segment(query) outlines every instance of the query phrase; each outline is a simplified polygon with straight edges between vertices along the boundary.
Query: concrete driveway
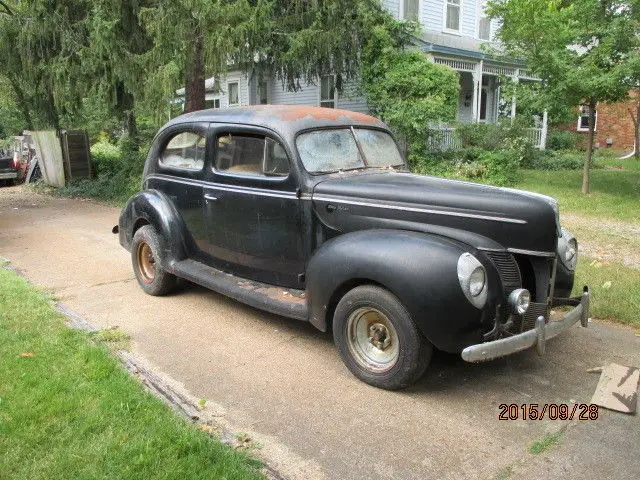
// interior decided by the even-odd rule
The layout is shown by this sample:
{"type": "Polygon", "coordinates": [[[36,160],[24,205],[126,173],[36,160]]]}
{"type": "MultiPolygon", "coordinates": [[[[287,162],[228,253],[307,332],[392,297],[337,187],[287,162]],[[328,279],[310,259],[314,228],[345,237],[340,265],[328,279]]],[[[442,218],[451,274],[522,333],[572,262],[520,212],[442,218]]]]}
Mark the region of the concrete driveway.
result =
{"type": "Polygon", "coordinates": [[[96,202],[39,196],[17,187],[0,189],[0,253],[33,283],[53,292],[60,302],[98,327],[119,326],[133,337],[133,351],[187,388],[196,397],[209,399],[225,422],[239,432],[246,432],[263,444],[262,456],[286,478],[314,479],[415,478],[576,478],[640,478],[640,417],[602,410],[596,421],[498,421],[499,404],[588,403],[600,377],[585,370],[611,362],[640,367],[640,338],[630,329],[593,320],[588,330],[577,327],[548,343],[546,358],[538,358],[533,350],[485,364],[469,365],[453,355],[436,354],[425,376],[412,389],[397,393],[378,390],[357,380],[342,365],[330,337],[303,323],[285,319],[249,308],[210,291],[188,285],[169,297],[157,298],[142,294],[132,274],[129,254],[120,247],[110,228],[117,223],[119,210],[96,202]],[[528,452],[529,444],[561,429],[565,431],[558,445],[537,456],[528,452]]]}

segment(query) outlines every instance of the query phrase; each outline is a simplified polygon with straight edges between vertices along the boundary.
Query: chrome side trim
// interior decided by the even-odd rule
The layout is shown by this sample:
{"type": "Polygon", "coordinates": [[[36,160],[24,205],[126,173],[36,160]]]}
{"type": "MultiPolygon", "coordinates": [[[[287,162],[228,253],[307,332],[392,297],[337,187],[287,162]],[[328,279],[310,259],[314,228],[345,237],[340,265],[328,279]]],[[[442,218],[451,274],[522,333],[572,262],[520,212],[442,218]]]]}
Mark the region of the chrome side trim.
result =
{"type": "Polygon", "coordinates": [[[395,210],[450,216],[479,219],[499,222],[521,224],[526,224],[526,220],[468,213],[445,211],[426,208],[402,206],[351,200],[325,196],[321,195],[313,195],[313,200],[361,206],[381,208],[395,210]]]}
{"type": "Polygon", "coordinates": [[[524,249],[508,248],[507,251],[511,253],[528,255],[532,256],[549,257],[555,257],[557,253],[553,252],[549,252],[529,250],[524,249]]]}
{"type": "Polygon", "coordinates": [[[146,180],[151,179],[169,181],[211,189],[241,193],[278,198],[297,199],[296,192],[287,192],[275,191],[253,187],[235,186],[193,179],[178,178],[166,175],[158,174],[148,175],[146,180]]]}

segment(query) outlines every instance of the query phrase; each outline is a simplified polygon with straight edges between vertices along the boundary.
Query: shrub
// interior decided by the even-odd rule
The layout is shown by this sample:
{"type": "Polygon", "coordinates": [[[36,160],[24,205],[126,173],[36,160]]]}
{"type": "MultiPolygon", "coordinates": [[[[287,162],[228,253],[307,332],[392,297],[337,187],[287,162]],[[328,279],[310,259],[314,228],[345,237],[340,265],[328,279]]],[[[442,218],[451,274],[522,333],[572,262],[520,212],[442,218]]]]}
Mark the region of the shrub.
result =
{"type": "Polygon", "coordinates": [[[463,148],[477,147],[489,151],[497,151],[512,148],[512,143],[517,142],[523,143],[526,142],[531,143],[526,135],[525,126],[521,121],[512,122],[506,119],[497,123],[478,123],[462,124],[457,127],[457,132],[463,148]]]}
{"type": "Polygon", "coordinates": [[[576,149],[578,142],[578,138],[577,134],[573,132],[563,131],[557,131],[553,130],[548,132],[547,141],[547,149],[556,151],[557,150],[571,150],[576,149]]]}

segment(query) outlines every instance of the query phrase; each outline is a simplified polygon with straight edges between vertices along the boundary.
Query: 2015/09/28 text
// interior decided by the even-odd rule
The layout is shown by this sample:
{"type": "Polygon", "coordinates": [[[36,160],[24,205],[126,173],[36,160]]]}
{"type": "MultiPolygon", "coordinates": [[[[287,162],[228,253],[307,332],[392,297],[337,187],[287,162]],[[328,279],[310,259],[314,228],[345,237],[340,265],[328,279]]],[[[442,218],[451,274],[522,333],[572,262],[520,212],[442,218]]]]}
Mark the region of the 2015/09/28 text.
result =
{"type": "Polygon", "coordinates": [[[598,416],[598,405],[594,404],[553,404],[538,404],[533,403],[529,404],[499,404],[498,420],[541,420],[545,419],[552,420],[573,420],[575,417],[579,420],[597,420],[598,416]]]}

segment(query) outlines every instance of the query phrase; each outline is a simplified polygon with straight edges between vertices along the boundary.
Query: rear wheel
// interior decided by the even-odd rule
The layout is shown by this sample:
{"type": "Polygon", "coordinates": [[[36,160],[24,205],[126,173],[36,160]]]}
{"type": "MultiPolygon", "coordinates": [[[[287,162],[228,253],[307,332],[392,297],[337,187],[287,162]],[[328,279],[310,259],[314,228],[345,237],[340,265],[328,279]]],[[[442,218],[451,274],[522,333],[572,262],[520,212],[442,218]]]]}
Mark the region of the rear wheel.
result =
{"type": "Polygon", "coordinates": [[[162,267],[162,256],[161,240],[155,229],[149,225],[145,225],[136,231],[133,239],[131,251],[133,268],[139,284],[144,291],[148,294],[156,296],[160,296],[169,293],[176,283],[176,276],[167,272],[162,267]]]}
{"type": "Polygon", "coordinates": [[[418,379],[424,372],[430,360],[433,348],[417,328],[401,302],[389,291],[378,286],[367,285],[353,288],[342,298],[336,308],[333,323],[333,334],[336,345],[345,364],[354,375],[366,383],[384,389],[395,390],[407,387],[418,379]]]}

